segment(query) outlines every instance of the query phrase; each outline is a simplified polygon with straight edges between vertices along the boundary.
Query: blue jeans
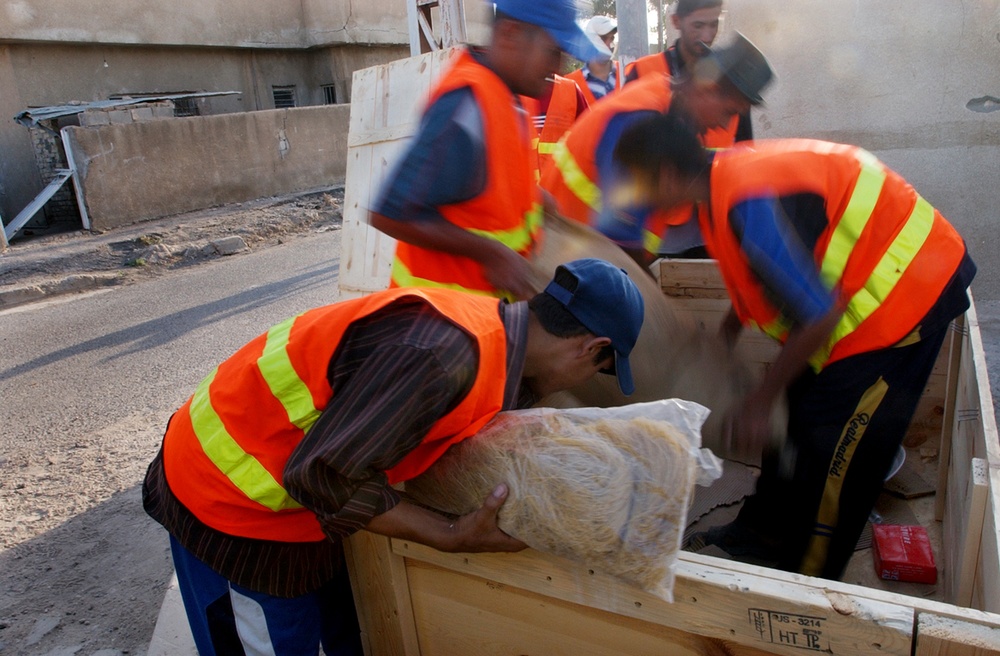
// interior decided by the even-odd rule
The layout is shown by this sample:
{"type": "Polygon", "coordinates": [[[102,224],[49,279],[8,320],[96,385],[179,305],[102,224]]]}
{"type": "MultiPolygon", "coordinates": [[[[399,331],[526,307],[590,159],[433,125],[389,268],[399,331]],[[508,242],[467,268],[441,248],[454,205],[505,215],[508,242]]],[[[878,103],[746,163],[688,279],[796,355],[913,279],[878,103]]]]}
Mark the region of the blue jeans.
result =
{"type": "Polygon", "coordinates": [[[200,656],[317,656],[320,644],[327,656],[361,656],[363,652],[358,622],[346,567],[332,580],[315,592],[292,598],[281,598],[241,587],[221,576],[198,559],[171,536],[171,551],[188,621],[200,656]]]}

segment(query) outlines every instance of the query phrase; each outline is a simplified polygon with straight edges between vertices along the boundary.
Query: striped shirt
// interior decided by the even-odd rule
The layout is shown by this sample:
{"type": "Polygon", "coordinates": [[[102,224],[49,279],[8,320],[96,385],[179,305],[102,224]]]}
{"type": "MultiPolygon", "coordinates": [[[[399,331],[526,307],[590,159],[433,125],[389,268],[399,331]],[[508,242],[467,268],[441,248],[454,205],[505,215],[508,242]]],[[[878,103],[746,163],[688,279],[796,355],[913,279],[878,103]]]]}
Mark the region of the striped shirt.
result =
{"type": "MultiPolygon", "coordinates": [[[[287,461],[283,482],[290,495],[315,513],[329,539],[320,542],[286,543],[235,537],[207,527],[175,498],[165,477],[161,451],[150,465],[143,486],[144,509],[198,558],[236,584],[279,597],[297,596],[318,589],[338,571],[342,562],[341,539],[364,527],[374,516],[392,509],[400,500],[399,494],[388,484],[385,472],[419,444],[432,425],[460,402],[472,389],[479,361],[475,340],[421,299],[407,297],[351,324],[329,364],[327,376],[333,390],[333,399],[287,461]]],[[[507,377],[503,410],[528,407],[536,401],[527,387],[520,384],[524,364],[528,319],[527,303],[498,306],[507,336],[507,377]]]]}

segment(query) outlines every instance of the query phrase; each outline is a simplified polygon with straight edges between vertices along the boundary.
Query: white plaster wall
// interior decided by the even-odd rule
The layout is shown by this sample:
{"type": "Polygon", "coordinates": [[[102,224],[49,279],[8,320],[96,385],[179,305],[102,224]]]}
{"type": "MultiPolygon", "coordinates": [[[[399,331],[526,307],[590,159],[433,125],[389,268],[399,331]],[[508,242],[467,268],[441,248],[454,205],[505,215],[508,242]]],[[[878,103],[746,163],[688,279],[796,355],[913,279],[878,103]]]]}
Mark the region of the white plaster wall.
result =
{"type": "Polygon", "coordinates": [[[769,57],[778,79],[765,93],[766,106],[753,112],[756,137],[804,136],[856,144],[869,149],[903,175],[963,233],[980,270],[973,288],[977,299],[1000,301],[1000,111],[984,113],[971,110],[968,104],[986,96],[1000,97],[1000,0],[938,0],[929,3],[912,0],[799,0],[790,3],[771,0],[728,0],[722,41],[736,28],[750,38],[769,57]]]}

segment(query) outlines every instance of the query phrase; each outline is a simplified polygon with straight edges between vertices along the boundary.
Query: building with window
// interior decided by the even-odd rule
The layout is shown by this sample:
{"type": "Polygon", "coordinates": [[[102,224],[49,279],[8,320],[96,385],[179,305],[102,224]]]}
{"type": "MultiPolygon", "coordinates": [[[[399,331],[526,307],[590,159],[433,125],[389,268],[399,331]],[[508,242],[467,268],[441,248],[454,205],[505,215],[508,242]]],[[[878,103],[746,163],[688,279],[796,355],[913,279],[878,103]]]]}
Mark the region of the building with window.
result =
{"type": "MultiPolygon", "coordinates": [[[[7,1],[0,9],[0,143],[0,216],[7,223],[47,185],[52,170],[59,167],[60,145],[56,135],[40,127],[25,128],[11,119],[26,109],[58,105],[188,93],[190,97],[176,99],[166,116],[185,117],[349,102],[353,71],[410,55],[406,3],[398,0],[305,0],[293,3],[240,0],[179,0],[169,3],[137,3],[126,0],[101,0],[82,4],[69,0],[7,1]],[[195,95],[236,91],[225,95],[195,95]]],[[[79,120],[71,115],[52,127],[58,128],[79,120]]]]}

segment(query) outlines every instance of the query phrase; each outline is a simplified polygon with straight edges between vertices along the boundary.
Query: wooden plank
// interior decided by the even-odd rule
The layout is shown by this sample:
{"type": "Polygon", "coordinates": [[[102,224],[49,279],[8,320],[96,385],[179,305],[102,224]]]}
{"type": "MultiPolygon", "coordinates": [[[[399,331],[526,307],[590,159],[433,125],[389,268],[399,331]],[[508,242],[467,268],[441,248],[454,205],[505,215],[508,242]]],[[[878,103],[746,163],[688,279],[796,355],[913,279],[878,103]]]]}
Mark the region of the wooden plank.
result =
{"type": "Polygon", "coordinates": [[[988,460],[991,467],[1000,466],[1000,436],[998,432],[991,390],[989,380],[985,350],[974,303],[972,303],[967,313],[972,359],[971,372],[975,379],[975,391],[978,398],[977,407],[985,409],[982,414],[984,442],[984,450],[975,454],[988,460]]]}
{"type": "Polygon", "coordinates": [[[388,286],[390,267],[396,241],[369,226],[368,211],[377,200],[382,185],[417,126],[425,98],[433,82],[447,66],[455,51],[436,51],[355,72],[353,80],[341,246],[339,285],[341,298],[350,298],[384,289],[388,286]]]}
{"type": "Polygon", "coordinates": [[[972,605],[972,595],[979,558],[989,485],[987,461],[974,457],[969,464],[971,470],[966,478],[966,490],[949,489],[948,502],[948,511],[945,518],[945,535],[949,536],[949,551],[946,555],[948,563],[946,581],[946,599],[951,603],[966,607],[972,605]]]}
{"type": "Polygon", "coordinates": [[[346,559],[362,632],[362,639],[366,656],[419,656],[420,652],[404,562],[402,558],[392,552],[389,538],[360,530],[344,542],[346,559]]]}
{"type": "Polygon", "coordinates": [[[977,578],[973,593],[973,606],[992,613],[1000,613],[1000,559],[997,555],[1000,551],[1000,500],[1000,466],[991,463],[989,470],[990,485],[988,502],[983,527],[977,578]]]}
{"type": "Polygon", "coordinates": [[[393,540],[393,551],[407,558],[408,567],[415,560],[567,602],[776,654],[801,654],[803,649],[839,654],[870,653],[877,644],[879,653],[909,655],[914,612],[909,607],[829,590],[831,582],[778,572],[749,566],[720,568],[715,565],[728,562],[685,552],[678,561],[673,604],[629,586],[602,572],[530,550],[514,554],[445,554],[414,543],[393,540]]]}
{"type": "Polygon", "coordinates": [[[665,294],[672,297],[685,298],[728,299],[728,294],[715,260],[705,259],[700,260],[688,259],[660,259],[654,266],[658,265],[660,282],[665,294]]]}
{"type": "Polygon", "coordinates": [[[486,579],[466,575],[420,562],[411,562],[408,567],[420,642],[425,654],[437,656],[505,656],[509,654],[535,654],[575,656],[620,656],[624,654],[667,654],[679,656],[703,656],[718,654],[737,656],[762,656],[773,653],[724,640],[706,637],[564,601],[486,579]]]}
{"type": "MultiPolygon", "coordinates": [[[[960,374],[957,381],[954,425],[951,444],[947,491],[949,510],[959,504],[970,487],[971,470],[967,467],[974,457],[985,459],[989,470],[987,496],[977,569],[978,573],[974,580],[971,604],[978,608],[997,610],[1000,605],[996,591],[1000,585],[1000,555],[997,534],[1000,490],[992,471],[1000,467],[1000,445],[986,365],[985,355],[974,302],[966,313],[967,337],[964,341],[960,374]],[[951,499],[952,495],[958,496],[959,500],[951,499]]],[[[968,518],[960,517],[950,518],[945,514],[945,535],[959,535],[968,518]]],[[[953,554],[948,556],[948,562],[956,562],[961,554],[953,554]]],[[[944,546],[949,547],[955,540],[946,542],[944,546]]]]}
{"type": "Polygon", "coordinates": [[[943,617],[930,613],[920,613],[917,618],[914,656],[983,656],[1000,654],[1000,627],[983,625],[975,622],[949,617],[943,617]]]}

